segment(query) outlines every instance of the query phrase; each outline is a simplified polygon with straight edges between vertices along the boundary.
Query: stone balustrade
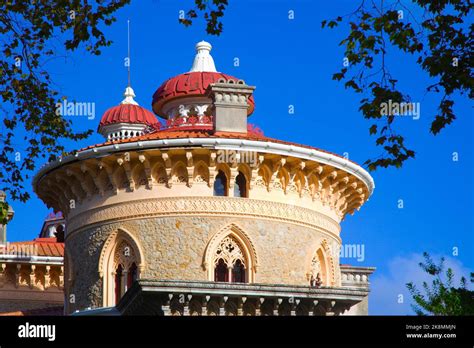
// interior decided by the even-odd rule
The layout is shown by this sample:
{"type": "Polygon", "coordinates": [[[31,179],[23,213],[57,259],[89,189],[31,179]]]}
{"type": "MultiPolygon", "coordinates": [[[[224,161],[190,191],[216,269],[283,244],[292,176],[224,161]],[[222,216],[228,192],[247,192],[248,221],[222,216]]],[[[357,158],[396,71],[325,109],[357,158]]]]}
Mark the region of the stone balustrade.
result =
{"type": "Polygon", "coordinates": [[[353,266],[341,265],[341,278],[342,286],[353,287],[360,287],[368,289],[369,285],[369,276],[375,271],[375,267],[357,267],[353,266]]]}
{"type": "Polygon", "coordinates": [[[351,307],[364,299],[368,292],[364,289],[350,289],[331,287],[314,288],[305,286],[274,285],[264,284],[221,283],[211,282],[177,281],[138,280],[125,295],[116,307],[121,315],[157,315],[226,316],[288,316],[341,315],[351,307]]]}

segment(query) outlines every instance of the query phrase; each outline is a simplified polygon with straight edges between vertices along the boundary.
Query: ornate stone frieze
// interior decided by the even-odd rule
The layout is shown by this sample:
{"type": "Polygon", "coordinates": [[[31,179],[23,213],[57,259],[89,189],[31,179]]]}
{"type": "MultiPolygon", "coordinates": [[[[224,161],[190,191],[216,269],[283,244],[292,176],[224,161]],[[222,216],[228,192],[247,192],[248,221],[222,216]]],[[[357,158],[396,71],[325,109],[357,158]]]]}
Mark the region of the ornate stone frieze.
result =
{"type": "Polygon", "coordinates": [[[340,227],[337,222],[326,216],[306,208],[275,202],[242,198],[212,197],[178,197],[174,198],[160,198],[144,200],[130,201],[97,208],[82,213],[70,218],[68,222],[68,237],[76,231],[94,224],[122,220],[151,217],[185,215],[220,216],[242,216],[255,217],[278,220],[324,230],[339,238],[340,227]]]}
{"type": "MultiPolygon", "coordinates": [[[[246,163],[236,163],[230,158],[240,158],[240,153],[236,153],[227,160],[216,164],[217,150],[195,148],[187,150],[178,149],[168,150],[152,150],[111,154],[98,160],[92,158],[60,167],[40,179],[36,189],[39,196],[50,206],[61,211],[67,216],[76,207],[98,196],[114,195],[124,191],[131,192],[144,187],[148,190],[152,190],[158,186],[164,186],[170,189],[176,184],[185,184],[190,190],[194,183],[206,182],[210,188],[208,192],[201,191],[202,196],[212,195],[212,186],[219,169],[228,172],[228,184],[231,189],[239,169],[248,183],[249,197],[273,201],[274,195],[282,193],[295,200],[296,205],[310,206],[312,201],[316,210],[319,204],[331,210],[340,220],[348,213],[352,213],[361,206],[369,196],[368,188],[358,178],[331,166],[278,155],[256,154],[259,160],[253,165],[246,163]],[[262,191],[263,187],[267,192],[262,191]]],[[[193,193],[180,190],[176,196],[193,196],[193,193]]]]}

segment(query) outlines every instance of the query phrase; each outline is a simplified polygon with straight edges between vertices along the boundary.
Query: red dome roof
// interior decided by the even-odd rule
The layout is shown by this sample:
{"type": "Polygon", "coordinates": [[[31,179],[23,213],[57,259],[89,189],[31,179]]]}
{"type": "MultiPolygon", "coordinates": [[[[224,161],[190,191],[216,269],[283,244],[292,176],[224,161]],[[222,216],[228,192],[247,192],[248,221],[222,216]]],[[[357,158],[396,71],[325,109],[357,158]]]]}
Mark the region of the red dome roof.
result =
{"type": "Polygon", "coordinates": [[[105,112],[99,124],[99,128],[110,124],[121,123],[125,123],[146,124],[151,126],[158,123],[156,116],[151,112],[144,108],[138,105],[130,104],[120,104],[120,105],[110,108],[105,112]]]}
{"type": "MultiPolygon", "coordinates": [[[[219,79],[223,78],[227,80],[232,79],[237,82],[240,79],[218,72],[198,71],[196,72],[189,72],[172,77],[163,83],[156,91],[153,96],[152,106],[155,113],[163,117],[168,117],[162,112],[162,108],[165,103],[169,101],[177,98],[193,96],[203,96],[208,86],[212,83],[216,83],[219,79]]],[[[248,116],[254,111],[255,105],[253,97],[252,95],[249,99],[249,103],[248,116]]]]}

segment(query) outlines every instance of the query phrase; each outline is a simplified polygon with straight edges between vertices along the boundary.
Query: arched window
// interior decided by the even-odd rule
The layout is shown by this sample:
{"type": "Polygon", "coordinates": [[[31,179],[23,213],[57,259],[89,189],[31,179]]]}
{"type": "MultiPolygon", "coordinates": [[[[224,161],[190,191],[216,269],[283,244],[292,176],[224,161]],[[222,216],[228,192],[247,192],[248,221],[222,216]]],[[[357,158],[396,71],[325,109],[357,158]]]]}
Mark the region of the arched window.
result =
{"type": "Polygon", "coordinates": [[[235,180],[234,191],[234,197],[248,197],[247,186],[247,181],[245,175],[241,172],[240,171],[235,180]]]}
{"type": "Polygon", "coordinates": [[[246,261],[241,247],[237,241],[230,234],[221,241],[215,252],[214,259],[214,280],[222,282],[240,282],[244,283],[248,282],[246,275],[246,261]]]}
{"type": "Polygon", "coordinates": [[[126,292],[133,284],[136,280],[140,278],[145,266],[142,249],[136,238],[131,234],[120,227],[118,230],[110,234],[105,242],[100,255],[99,264],[99,274],[102,280],[103,293],[102,304],[103,307],[111,307],[117,304],[126,292]]]}
{"type": "Polygon", "coordinates": [[[123,296],[127,290],[131,287],[133,283],[138,277],[138,270],[136,264],[136,255],[135,251],[130,244],[126,241],[121,241],[115,250],[114,257],[114,284],[115,304],[117,304],[123,296]]]}
{"type": "Polygon", "coordinates": [[[236,261],[232,270],[232,282],[246,283],[245,271],[245,268],[243,264],[240,259],[236,261]]]}
{"type": "Polygon", "coordinates": [[[214,182],[214,196],[227,196],[228,194],[228,187],[227,178],[224,172],[220,170],[219,171],[214,182]]]}
{"type": "Polygon", "coordinates": [[[330,273],[328,268],[330,260],[324,248],[318,248],[311,261],[309,275],[310,285],[314,287],[325,286],[329,286],[333,284],[330,273]]]}
{"type": "Polygon", "coordinates": [[[224,260],[223,259],[219,259],[215,268],[215,281],[222,282],[228,282],[228,268],[224,260]]]}

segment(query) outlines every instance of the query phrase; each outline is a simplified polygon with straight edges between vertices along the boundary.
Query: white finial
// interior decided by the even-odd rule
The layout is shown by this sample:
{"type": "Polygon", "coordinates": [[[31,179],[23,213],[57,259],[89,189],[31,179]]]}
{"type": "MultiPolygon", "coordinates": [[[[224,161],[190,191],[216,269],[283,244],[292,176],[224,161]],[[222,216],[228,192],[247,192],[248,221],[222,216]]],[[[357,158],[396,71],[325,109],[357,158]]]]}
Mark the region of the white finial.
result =
{"type": "Polygon", "coordinates": [[[217,72],[216,69],[213,58],[210,54],[212,47],[210,43],[203,41],[196,44],[196,49],[197,53],[196,55],[190,72],[217,72]]]}
{"type": "Polygon", "coordinates": [[[129,104],[138,105],[138,104],[133,98],[136,96],[133,90],[129,85],[125,90],[124,94],[125,98],[121,103],[122,104],[129,104]]]}

